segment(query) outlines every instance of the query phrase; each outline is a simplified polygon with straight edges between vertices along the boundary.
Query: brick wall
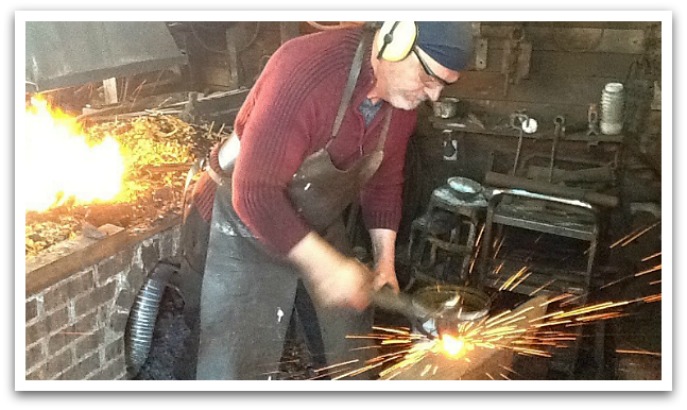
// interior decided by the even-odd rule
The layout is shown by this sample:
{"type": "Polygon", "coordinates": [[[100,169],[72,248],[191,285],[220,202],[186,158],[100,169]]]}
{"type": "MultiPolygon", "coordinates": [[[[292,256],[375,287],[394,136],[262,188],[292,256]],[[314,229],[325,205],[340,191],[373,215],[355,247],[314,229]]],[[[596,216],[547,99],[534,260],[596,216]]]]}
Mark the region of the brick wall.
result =
{"type": "MultiPolygon", "coordinates": [[[[114,240],[116,246],[102,258],[75,271],[55,272],[55,267],[41,276],[27,269],[26,319],[26,380],[110,380],[127,379],[124,335],[128,316],[136,295],[154,266],[162,258],[174,257],[178,248],[180,232],[179,224],[175,223],[144,233],[134,234],[128,233],[114,240]],[[46,277],[52,278],[37,286],[36,281],[46,277]]],[[[96,252],[105,248],[113,248],[112,244],[97,243],[83,251],[84,257],[78,254],[66,256],[86,260],[96,252]]]]}

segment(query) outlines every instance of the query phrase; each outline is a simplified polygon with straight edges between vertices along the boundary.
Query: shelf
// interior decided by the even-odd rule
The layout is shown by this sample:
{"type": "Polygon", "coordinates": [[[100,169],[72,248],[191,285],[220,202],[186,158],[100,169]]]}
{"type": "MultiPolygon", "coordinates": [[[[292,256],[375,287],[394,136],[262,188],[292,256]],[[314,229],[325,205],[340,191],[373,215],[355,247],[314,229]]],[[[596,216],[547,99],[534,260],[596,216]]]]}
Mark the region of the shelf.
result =
{"type": "MultiPolygon", "coordinates": [[[[455,118],[443,119],[434,117],[430,117],[429,121],[435,129],[441,130],[459,131],[467,133],[481,134],[508,137],[520,137],[518,131],[499,125],[492,125],[486,124],[482,127],[475,121],[468,118],[455,118]]],[[[565,141],[584,142],[592,144],[599,143],[608,143],[619,144],[623,142],[625,137],[621,134],[617,135],[606,135],[590,136],[585,132],[574,132],[565,134],[561,141],[565,141]]],[[[538,140],[553,140],[553,130],[544,130],[529,134],[523,133],[523,138],[538,140]]]]}

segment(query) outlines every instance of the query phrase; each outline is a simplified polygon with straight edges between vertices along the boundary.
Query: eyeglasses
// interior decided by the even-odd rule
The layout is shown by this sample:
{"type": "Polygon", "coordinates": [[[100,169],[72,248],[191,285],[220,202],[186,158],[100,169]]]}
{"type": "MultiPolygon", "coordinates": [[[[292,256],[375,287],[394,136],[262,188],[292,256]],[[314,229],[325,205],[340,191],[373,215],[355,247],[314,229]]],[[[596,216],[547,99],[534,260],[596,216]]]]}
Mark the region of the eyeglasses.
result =
{"type": "Polygon", "coordinates": [[[412,51],[416,56],[426,74],[430,77],[438,82],[443,86],[447,86],[451,84],[435,74],[421,57],[419,52],[417,51],[417,47],[413,45],[412,51]]]}

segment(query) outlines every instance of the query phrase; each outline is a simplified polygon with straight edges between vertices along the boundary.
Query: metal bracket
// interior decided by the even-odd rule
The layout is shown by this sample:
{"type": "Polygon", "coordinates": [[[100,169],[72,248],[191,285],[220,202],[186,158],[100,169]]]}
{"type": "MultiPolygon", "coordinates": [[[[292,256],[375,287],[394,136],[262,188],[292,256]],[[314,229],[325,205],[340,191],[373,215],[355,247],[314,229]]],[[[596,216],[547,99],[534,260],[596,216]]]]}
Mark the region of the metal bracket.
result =
{"type": "Polygon", "coordinates": [[[507,96],[511,84],[517,84],[523,79],[529,76],[532,47],[531,43],[524,42],[525,35],[524,28],[520,25],[515,25],[510,33],[510,37],[506,42],[506,46],[504,53],[501,72],[505,74],[504,87],[504,96],[507,96]]]}
{"type": "Polygon", "coordinates": [[[594,103],[590,103],[588,109],[588,125],[587,136],[596,136],[600,135],[599,124],[599,119],[598,104],[594,103]]]}
{"type": "Polygon", "coordinates": [[[489,47],[487,38],[479,38],[476,45],[475,54],[475,66],[476,70],[485,70],[487,67],[488,55],[488,51],[489,47]]]}

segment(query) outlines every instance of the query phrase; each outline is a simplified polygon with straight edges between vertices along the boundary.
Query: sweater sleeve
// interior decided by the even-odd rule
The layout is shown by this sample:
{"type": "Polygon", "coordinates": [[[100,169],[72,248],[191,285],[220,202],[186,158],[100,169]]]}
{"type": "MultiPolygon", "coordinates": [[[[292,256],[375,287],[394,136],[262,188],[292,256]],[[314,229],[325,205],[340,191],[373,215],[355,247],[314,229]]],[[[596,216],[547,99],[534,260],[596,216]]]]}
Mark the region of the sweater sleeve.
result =
{"type": "Polygon", "coordinates": [[[394,110],[394,116],[385,145],[383,161],[380,167],[363,189],[360,196],[363,220],[367,229],[383,228],[397,231],[402,215],[402,194],[404,179],[405,158],[408,141],[415,127],[416,121],[415,111],[408,111],[394,110]]]}

